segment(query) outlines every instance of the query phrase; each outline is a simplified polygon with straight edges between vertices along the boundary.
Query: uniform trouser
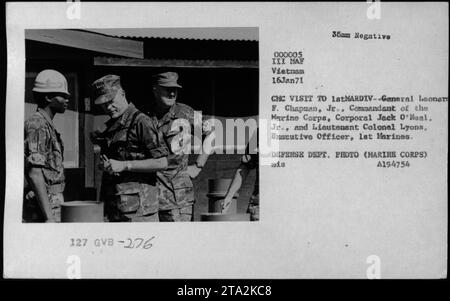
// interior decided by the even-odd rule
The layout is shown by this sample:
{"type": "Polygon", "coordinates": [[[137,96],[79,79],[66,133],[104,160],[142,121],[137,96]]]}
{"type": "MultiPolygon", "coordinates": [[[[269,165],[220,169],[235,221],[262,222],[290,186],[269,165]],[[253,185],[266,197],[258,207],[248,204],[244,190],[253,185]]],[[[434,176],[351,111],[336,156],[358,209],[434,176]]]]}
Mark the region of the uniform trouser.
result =
{"type": "MultiPolygon", "coordinates": [[[[46,219],[41,209],[35,196],[33,198],[24,200],[23,215],[23,222],[45,222],[46,219]]],[[[51,211],[53,217],[56,222],[61,222],[61,205],[64,201],[63,192],[55,193],[48,192],[48,199],[51,211]]]]}
{"type": "Polygon", "coordinates": [[[193,205],[192,205],[181,208],[178,208],[169,210],[165,210],[159,211],[159,220],[162,222],[189,222],[193,220],[193,205]]]}
{"type": "Polygon", "coordinates": [[[137,211],[127,212],[122,212],[118,207],[114,200],[114,196],[110,198],[105,198],[108,200],[104,202],[105,218],[105,222],[159,222],[158,212],[150,213],[144,215],[140,214],[137,214],[137,211]],[[114,201],[110,201],[111,198],[114,201]]]}

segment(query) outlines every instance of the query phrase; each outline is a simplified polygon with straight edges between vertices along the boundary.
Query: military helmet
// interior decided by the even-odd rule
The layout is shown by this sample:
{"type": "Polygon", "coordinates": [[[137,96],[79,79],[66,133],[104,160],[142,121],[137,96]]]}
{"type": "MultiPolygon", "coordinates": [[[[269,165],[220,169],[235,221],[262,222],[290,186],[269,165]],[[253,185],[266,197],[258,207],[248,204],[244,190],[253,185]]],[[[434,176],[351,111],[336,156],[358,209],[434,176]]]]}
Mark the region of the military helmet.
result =
{"type": "Polygon", "coordinates": [[[40,72],[36,77],[32,91],[36,92],[45,93],[63,93],[67,95],[71,95],[68,91],[68,86],[66,78],[59,72],[51,69],[47,69],[40,72]]]}

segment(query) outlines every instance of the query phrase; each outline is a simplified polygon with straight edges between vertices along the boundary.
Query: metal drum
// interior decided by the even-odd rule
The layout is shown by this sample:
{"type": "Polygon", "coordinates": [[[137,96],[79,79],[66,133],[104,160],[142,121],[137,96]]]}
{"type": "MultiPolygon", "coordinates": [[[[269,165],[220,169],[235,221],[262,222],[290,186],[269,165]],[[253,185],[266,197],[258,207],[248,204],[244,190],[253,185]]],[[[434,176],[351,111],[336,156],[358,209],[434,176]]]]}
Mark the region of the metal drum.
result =
{"type": "Polygon", "coordinates": [[[73,201],[69,202],[66,202],[61,205],[61,222],[104,222],[103,214],[104,210],[103,202],[89,201],[73,201]]]}
{"type": "MultiPolygon", "coordinates": [[[[208,200],[208,212],[213,213],[220,213],[222,209],[222,204],[224,200],[225,195],[207,194],[208,200]]],[[[236,214],[237,212],[237,195],[235,195],[232,200],[227,212],[227,214],[236,214]]]]}
{"type": "Polygon", "coordinates": [[[224,196],[226,195],[227,191],[231,184],[232,180],[233,179],[209,179],[208,182],[208,190],[209,194],[220,194],[224,196]]]}
{"type": "Polygon", "coordinates": [[[221,214],[222,204],[223,202],[229,187],[231,185],[232,179],[209,179],[208,184],[209,191],[207,195],[208,199],[208,213],[201,214],[201,221],[249,221],[250,219],[248,214],[237,214],[237,204],[238,192],[234,195],[231,203],[226,214],[221,214]]]}

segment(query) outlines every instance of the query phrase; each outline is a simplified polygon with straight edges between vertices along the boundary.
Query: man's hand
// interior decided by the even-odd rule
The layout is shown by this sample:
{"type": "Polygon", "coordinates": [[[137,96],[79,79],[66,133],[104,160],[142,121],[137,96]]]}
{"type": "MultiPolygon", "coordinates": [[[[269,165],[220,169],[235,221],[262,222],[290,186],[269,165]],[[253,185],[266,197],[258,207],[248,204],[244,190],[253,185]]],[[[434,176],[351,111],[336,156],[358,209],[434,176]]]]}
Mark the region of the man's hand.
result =
{"type": "Polygon", "coordinates": [[[189,176],[191,179],[195,179],[201,171],[203,169],[196,167],[198,166],[192,165],[191,165],[187,167],[187,172],[189,176]]]}
{"type": "Polygon", "coordinates": [[[56,223],[56,220],[54,218],[50,218],[46,220],[45,223],[56,223]]]}
{"type": "Polygon", "coordinates": [[[100,158],[101,162],[98,165],[99,169],[100,169],[107,172],[110,171],[110,164],[109,160],[106,155],[101,155],[100,158]]]}
{"type": "Polygon", "coordinates": [[[110,164],[110,168],[113,173],[118,173],[122,172],[126,170],[126,161],[120,161],[112,159],[109,159],[110,164]]]}
{"type": "Polygon", "coordinates": [[[106,155],[101,155],[102,164],[100,165],[102,166],[104,171],[108,173],[113,175],[118,176],[121,171],[125,170],[125,162],[112,159],[108,159],[106,155]],[[119,171],[117,171],[121,169],[123,170],[119,171]]]}
{"type": "Polygon", "coordinates": [[[221,212],[222,214],[226,214],[228,211],[232,201],[232,197],[226,197],[222,202],[221,206],[222,208],[221,212]]]}

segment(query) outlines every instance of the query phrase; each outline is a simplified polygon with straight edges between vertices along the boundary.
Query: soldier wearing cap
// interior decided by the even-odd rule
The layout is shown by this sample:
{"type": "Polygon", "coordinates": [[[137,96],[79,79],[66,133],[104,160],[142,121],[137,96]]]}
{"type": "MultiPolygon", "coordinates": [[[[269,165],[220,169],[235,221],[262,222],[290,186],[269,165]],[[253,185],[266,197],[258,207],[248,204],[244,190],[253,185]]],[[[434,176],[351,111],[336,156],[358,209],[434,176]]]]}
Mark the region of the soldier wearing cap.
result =
{"type": "MultiPolygon", "coordinates": [[[[166,143],[170,150],[168,158],[168,166],[166,170],[162,170],[157,173],[159,193],[158,195],[159,203],[159,215],[160,221],[193,221],[194,192],[193,185],[191,178],[195,178],[200,172],[207,160],[208,154],[202,153],[197,157],[195,165],[188,166],[188,161],[189,155],[183,151],[184,146],[192,142],[189,138],[185,139],[186,135],[181,135],[183,127],[179,121],[185,121],[190,129],[190,134],[194,133],[193,129],[194,123],[194,110],[188,105],[177,102],[178,89],[183,87],[177,83],[178,74],[174,72],[164,72],[154,76],[152,89],[154,98],[151,109],[147,114],[154,117],[158,120],[158,130],[162,132],[166,143]]],[[[206,136],[211,133],[211,128],[204,124],[202,133],[206,136]]]]}
{"type": "Polygon", "coordinates": [[[65,184],[63,161],[64,148],[62,140],[53,123],[53,119],[56,114],[65,112],[68,102],[69,92],[66,78],[58,71],[48,69],[40,72],[35,79],[33,90],[33,96],[37,103],[37,111],[25,121],[24,132],[25,185],[24,190],[23,222],[60,222],[61,205],[64,201],[63,193],[65,184]]]}
{"type": "Polygon", "coordinates": [[[106,123],[106,130],[91,136],[95,143],[101,145],[101,157],[103,161],[103,173],[100,197],[105,203],[105,211],[107,219],[112,222],[158,222],[158,206],[156,180],[156,171],[166,169],[168,150],[161,135],[156,128],[156,121],[141,112],[131,103],[127,99],[120,82],[120,77],[116,75],[107,75],[95,81],[92,85],[95,102],[110,118],[106,123]]]}

